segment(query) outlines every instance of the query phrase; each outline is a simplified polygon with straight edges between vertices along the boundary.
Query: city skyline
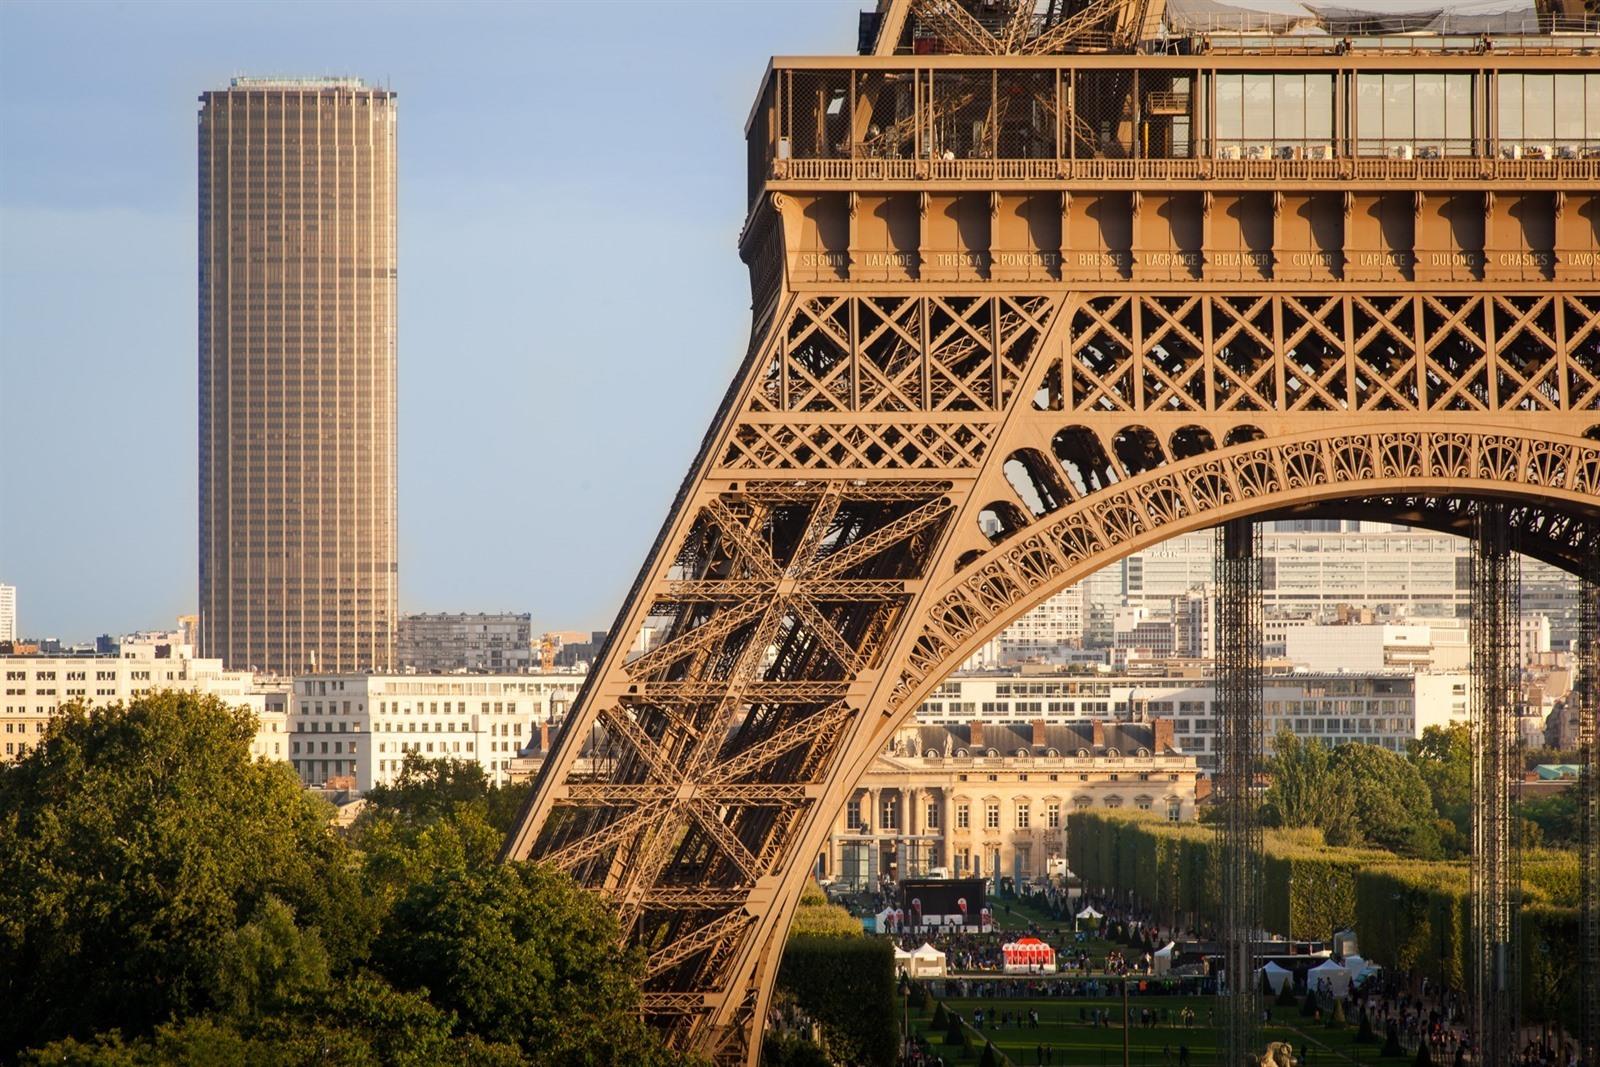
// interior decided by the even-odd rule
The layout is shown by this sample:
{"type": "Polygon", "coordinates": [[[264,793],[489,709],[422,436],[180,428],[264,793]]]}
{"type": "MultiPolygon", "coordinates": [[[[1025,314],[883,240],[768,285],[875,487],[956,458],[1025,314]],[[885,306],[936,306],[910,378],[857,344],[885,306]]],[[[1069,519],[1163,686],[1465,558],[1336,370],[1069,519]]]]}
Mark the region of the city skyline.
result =
{"type": "Polygon", "coordinates": [[[0,580],[18,587],[26,633],[72,641],[151,627],[197,609],[194,98],[238,75],[357,75],[395,90],[401,102],[399,437],[401,611],[531,610],[538,628],[608,626],[630,578],[614,561],[642,554],[748,341],[749,311],[734,241],[743,215],[743,132],[750,80],[773,52],[846,49],[855,4],[772,3],[756,9],[714,4],[636,5],[626,19],[596,20],[590,7],[410,6],[375,24],[357,4],[284,11],[268,4],[219,7],[10,4],[0,21],[0,446],[16,458],[0,479],[0,580]],[[616,289],[618,248],[668,282],[647,293],[616,289]],[[680,422],[602,419],[603,412],[668,401],[695,415],[680,422]],[[63,469],[95,475],[91,493],[62,482],[63,469]],[[666,33],[702,48],[664,53],[654,47],[666,33]],[[593,529],[579,520],[603,507],[617,520],[593,529]],[[60,129],[93,127],[102,139],[62,138],[60,129]],[[691,319],[718,324],[711,338],[687,328],[691,319]]]}

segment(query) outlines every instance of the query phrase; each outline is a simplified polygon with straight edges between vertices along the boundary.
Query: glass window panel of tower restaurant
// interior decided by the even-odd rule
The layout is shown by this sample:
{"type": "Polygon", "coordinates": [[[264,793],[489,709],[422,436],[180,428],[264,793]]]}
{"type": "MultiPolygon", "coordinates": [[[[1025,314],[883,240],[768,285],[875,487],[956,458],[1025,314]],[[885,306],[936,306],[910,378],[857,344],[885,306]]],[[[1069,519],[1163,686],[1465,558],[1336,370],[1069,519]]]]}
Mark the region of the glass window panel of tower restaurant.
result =
{"type": "Polygon", "coordinates": [[[1505,158],[1600,158],[1600,74],[1524,74],[1508,73],[1499,75],[1496,87],[1499,154],[1505,158]]]}
{"type": "Polygon", "coordinates": [[[1357,155],[1402,158],[1433,158],[1474,155],[1473,112],[1473,75],[1438,73],[1366,73],[1357,75],[1355,130],[1357,155]]]}
{"type": "Polygon", "coordinates": [[[1333,154],[1334,96],[1333,74],[1221,74],[1215,76],[1215,132],[1216,156],[1227,159],[1267,159],[1331,158],[1333,154]]]}

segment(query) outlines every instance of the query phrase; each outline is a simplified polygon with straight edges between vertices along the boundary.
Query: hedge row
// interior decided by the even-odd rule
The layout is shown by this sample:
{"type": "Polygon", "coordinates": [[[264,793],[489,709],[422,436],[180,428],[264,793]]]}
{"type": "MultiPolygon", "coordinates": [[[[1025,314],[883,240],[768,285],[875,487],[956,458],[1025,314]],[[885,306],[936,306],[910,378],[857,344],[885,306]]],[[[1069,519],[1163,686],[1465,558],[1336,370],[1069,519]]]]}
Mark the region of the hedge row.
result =
{"type": "MultiPolygon", "coordinates": [[[[1418,972],[1463,988],[1466,980],[1471,921],[1466,863],[1407,860],[1381,850],[1328,847],[1316,831],[1268,831],[1265,836],[1263,919],[1267,930],[1298,939],[1324,939],[1347,926],[1358,931],[1363,956],[1392,969],[1418,972]]],[[[1075,811],[1068,816],[1068,857],[1071,870],[1088,884],[1132,892],[1139,903],[1169,918],[1217,915],[1220,851],[1215,830],[1193,824],[1172,824],[1147,816],[1075,811]]],[[[1576,885],[1576,859],[1567,854],[1537,852],[1526,859],[1523,922],[1524,985],[1530,1018],[1575,1018],[1576,1006],[1567,1004],[1577,971],[1577,913],[1568,903],[1567,880],[1576,885]]]]}
{"type": "Polygon", "coordinates": [[[777,977],[777,989],[792,996],[797,1005],[820,1024],[825,1045],[833,1060],[871,1067],[892,1067],[898,1056],[898,1029],[893,945],[888,939],[801,934],[788,937],[777,977]]]}

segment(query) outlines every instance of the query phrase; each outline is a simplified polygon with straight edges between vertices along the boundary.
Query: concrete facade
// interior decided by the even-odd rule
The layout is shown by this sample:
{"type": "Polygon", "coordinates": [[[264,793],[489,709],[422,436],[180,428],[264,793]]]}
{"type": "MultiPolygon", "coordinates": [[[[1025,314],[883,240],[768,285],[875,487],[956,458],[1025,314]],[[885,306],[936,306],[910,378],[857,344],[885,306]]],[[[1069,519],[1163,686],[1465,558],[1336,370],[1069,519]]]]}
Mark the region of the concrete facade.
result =
{"type": "Polygon", "coordinates": [[[42,738],[49,723],[66,704],[79,703],[92,708],[127,702],[162,688],[214,695],[231,705],[248,707],[258,717],[258,732],[252,744],[253,756],[278,760],[286,757],[286,714],[280,693],[258,686],[248,672],[225,670],[218,659],[196,658],[176,633],[142,635],[122,641],[117,655],[0,655],[0,670],[4,675],[4,696],[0,700],[0,762],[15,761],[42,738]]]}
{"type": "MultiPolygon", "coordinates": [[[[1176,748],[1195,757],[1202,771],[1216,767],[1216,727],[1213,684],[1197,669],[1191,677],[1132,676],[1103,674],[1057,675],[1003,673],[950,676],[916,710],[920,724],[958,726],[976,718],[1042,717],[1048,722],[1063,722],[1086,716],[1115,720],[1167,718],[1172,721],[1176,748]]],[[[1468,676],[1461,672],[1423,673],[1391,672],[1276,674],[1266,678],[1263,696],[1268,743],[1282,729],[1332,745],[1354,742],[1375,744],[1399,753],[1428,726],[1468,719],[1468,676]]]]}
{"type": "Polygon", "coordinates": [[[431,759],[447,758],[478,763],[493,783],[509,781],[512,761],[551,724],[561,721],[584,679],[581,674],[458,675],[320,675],[297,678],[293,683],[288,717],[289,761],[307,786],[336,786],[360,792],[394,780],[409,752],[431,759]]]}

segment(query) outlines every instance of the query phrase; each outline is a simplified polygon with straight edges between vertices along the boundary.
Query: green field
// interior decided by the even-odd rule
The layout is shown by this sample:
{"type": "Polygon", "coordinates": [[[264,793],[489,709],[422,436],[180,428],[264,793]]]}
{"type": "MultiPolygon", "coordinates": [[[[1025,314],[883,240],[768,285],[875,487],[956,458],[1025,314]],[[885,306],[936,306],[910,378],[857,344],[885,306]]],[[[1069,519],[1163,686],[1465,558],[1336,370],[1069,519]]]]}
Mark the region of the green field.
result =
{"type": "MultiPolygon", "coordinates": [[[[1009,1025],[997,1029],[987,1019],[981,1033],[1016,1067],[1038,1064],[1038,1045],[1052,1046],[1051,1064],[1073,1067],[1115,1067],[1123,1063],[1123,1029],[1115,1023],[1121,1008],[1121,999],[1071,998],[1042,998],[946,999],[945,1004],[971,1023],[974,1009],[981,1007],[987,1016],[997,1012],[1039,1012],[1039,1028],[1009,1025]],[[1080,1012],[1096,1008],[1111,1012],[1112,1026],[1098,1028],[1080,1020],[1080,1012]]],[[[1171,1023],[1149,1027],[1135,1025],[1128,1033],[1130,1067],[1177,1067],[1179,1045],[1188,1045],[1191,1067],[1220,1067],[1215,1032],[1207,1025],[1208,1013],[1216,1007],[1215,998],[1203,996],[1131,996],[1129,1005],[1136,1017],[1139,1009],[1167,1009],[1171,1023]],[[1195,1025],[1186,1029],[1174,1021],[1185,1005],[1195,1012],[1195,1025]]],[[[1409,1064],[1410,1060],[1379,1059],[1379,1044],[1357,1045],[1354,1024],[1331,1030],[1318,1021],[1301,1017],[1297,1008],[1274,1008],[1265,1040],[1291,1041],[1298,1058],[1305,1048],[1308,1067],[1354,1064],[1409,1064]]],[[[927,1012],[911,1013],[912,1033],[925,1036],[934,1052],[951,1064],[977,1064],[982,1052],[983,1040],[974,1040],[972,1053],[945,1043],[944,1032],[929,1032],[932,1004],[927,1012]]]]}

